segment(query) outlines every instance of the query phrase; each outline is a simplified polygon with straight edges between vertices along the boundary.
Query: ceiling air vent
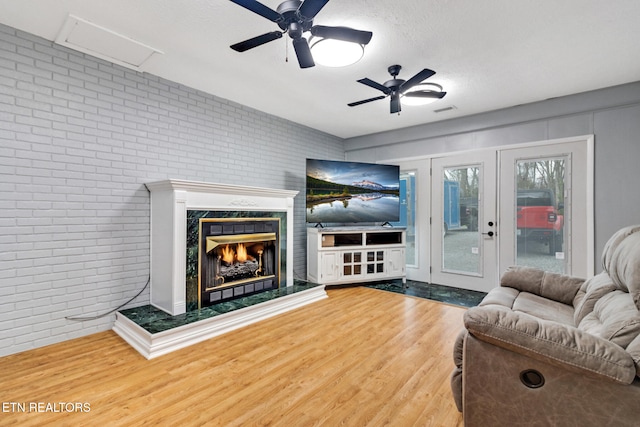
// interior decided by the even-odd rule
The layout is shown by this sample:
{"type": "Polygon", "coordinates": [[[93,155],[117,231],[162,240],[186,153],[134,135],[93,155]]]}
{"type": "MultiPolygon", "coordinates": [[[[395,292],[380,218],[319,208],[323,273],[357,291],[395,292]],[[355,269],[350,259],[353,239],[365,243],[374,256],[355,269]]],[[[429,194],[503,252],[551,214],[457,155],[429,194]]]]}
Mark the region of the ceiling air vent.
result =
{"type": "Polygon", "coordinates": [[[91,55],[140,72],[145,62],[155,54],[163,54],[159,50],[143,44],[113,31],[72,15],[69,15],[55,42],[66,47],[91,55]]]}
{"type": "Polygon", "coordinates": [[[450,106],[445,107],[438,109],[432,111],[435,113],[439,113],[456,109],[456,107],[452,105],[450,106]]]}

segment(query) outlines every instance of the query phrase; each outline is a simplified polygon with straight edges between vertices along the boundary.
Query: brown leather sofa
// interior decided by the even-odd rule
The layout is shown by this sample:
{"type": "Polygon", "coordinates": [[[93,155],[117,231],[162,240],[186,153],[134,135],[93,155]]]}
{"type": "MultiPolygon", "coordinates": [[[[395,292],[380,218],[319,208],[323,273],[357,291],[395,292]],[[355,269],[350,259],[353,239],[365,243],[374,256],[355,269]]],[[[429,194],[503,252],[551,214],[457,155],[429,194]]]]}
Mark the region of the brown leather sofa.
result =
{"type": "Polygon", "coordinates": [[[455,367],[450,379],[455,401],[467,427],[482,426],[640,426],[640,225],[624,228],[613,235],[603,249],[603,272],[587,280],[524,267],[512,267],[502,276],[500,286],[490,291],[478,307],[471,308],[464,315],[464,328],[458,337],[454,349],[455,367]]]}

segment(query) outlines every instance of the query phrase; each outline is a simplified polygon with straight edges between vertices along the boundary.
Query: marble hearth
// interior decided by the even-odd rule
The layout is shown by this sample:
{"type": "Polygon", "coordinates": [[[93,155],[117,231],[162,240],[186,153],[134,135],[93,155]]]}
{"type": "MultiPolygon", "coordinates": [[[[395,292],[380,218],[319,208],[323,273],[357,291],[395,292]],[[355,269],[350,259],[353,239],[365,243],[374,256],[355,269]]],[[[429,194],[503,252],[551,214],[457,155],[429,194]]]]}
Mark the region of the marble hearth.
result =
{"type": "Polygon", "coordinates": [[[113,330],[145,358],[152,359],[220,335],[315,302],[328,297],[323,285],[295,281],[294,285],[266,291],[209,306],[198,310],[188,311],[184,314],[173,316],[150,305],[126,309],[116,313],[116,319],[113,330]]]}

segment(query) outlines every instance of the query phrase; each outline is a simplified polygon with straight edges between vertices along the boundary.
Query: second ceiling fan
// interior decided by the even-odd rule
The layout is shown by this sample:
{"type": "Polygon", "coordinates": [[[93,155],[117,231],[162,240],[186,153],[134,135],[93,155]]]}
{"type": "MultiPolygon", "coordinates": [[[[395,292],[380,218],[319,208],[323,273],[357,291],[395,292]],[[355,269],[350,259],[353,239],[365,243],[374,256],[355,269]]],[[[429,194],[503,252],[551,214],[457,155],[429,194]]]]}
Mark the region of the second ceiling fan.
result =
{"type": "MultiPolygon", "coordinates": [[[[446,94],[446,92],[430,90],[426,90],[408,91],[412,88],[418,85],[436,73],[429,69],[424,69],[412,77],[408,80],[398,79],[397,77],[402,67],[399,65],[393,65],[387,68],[393,78],[382,84],[376,82],[368,78],[359,79],[358,82],[383,92],[385,94],[379,96],[347,104],[352,107],[374,101],[383,99],[390,95],[390,114],[401,112],[401,96],[411,98],[421,98],[442,99],[446,94]]],[[[434,88],[440,86],[433,84],[434,88]]]]}
{"type": "Polygon", "coordinates": [[[234,51],[243,52],[280,38],[287,32],[293,41],[293,46],[301,69],[315,66],[307,38],[303,37],[303,33],[308,31],[314,36],[321,38],[338,40],[366,45],[372,39],[372,32],[356,30],[351,28],[313,25],[313,19],[330,0],[289,0],[282,3],[274,10],[255,0],[231,0],[232,2],[249,10],[277,24],[281,30],[263,34],[230,46],[234,51]]]}

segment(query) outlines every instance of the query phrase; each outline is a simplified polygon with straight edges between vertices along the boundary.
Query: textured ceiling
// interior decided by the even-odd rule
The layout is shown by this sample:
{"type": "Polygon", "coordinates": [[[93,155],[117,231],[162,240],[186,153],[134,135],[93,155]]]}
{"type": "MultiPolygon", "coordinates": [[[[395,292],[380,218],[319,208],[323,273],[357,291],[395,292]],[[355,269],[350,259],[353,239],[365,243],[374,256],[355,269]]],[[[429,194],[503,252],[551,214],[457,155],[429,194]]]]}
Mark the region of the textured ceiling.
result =
{"type": "MultiPolygon", "coordinates": [[[[300,70],[289,38],[285,37],[243,53],[232,51],[228,45],[278,29],[275,24],[227,0],[0,0],[0,22],[51,40],[57,39],[69,13],[162,51],[163,55],[154,55],[144,66],[144,71],[343,138],[357,136],[458,117],[640,80],[640,1],[634,0],[490,0],[480,1],[458,0],[331,0],[316,17],[313,24],[350,27],[370,31],[374,34],[362,60],[351,66],[338,69],[319,66],[300,70]],[[448,93],[445,98],[427,106],[405,106],[400,115],[389,114],[389,98],[350,108],[347,103],[376,96],[381,93],[355,81],[365,76],[382,83],[390,78],[386,68],[399,63],[403,68],[399,78],[407,79],[424,68],[434,69],[437,74],[428,80],[443,86],[448,93]],[[454,110],[438,113],[433,110],[455,105],[454,110]],[[285,61],[288,45],[289,61],[285,61]]],[[[276,10],[280,0],[262,0],[266,6],[276,10]]]]}

